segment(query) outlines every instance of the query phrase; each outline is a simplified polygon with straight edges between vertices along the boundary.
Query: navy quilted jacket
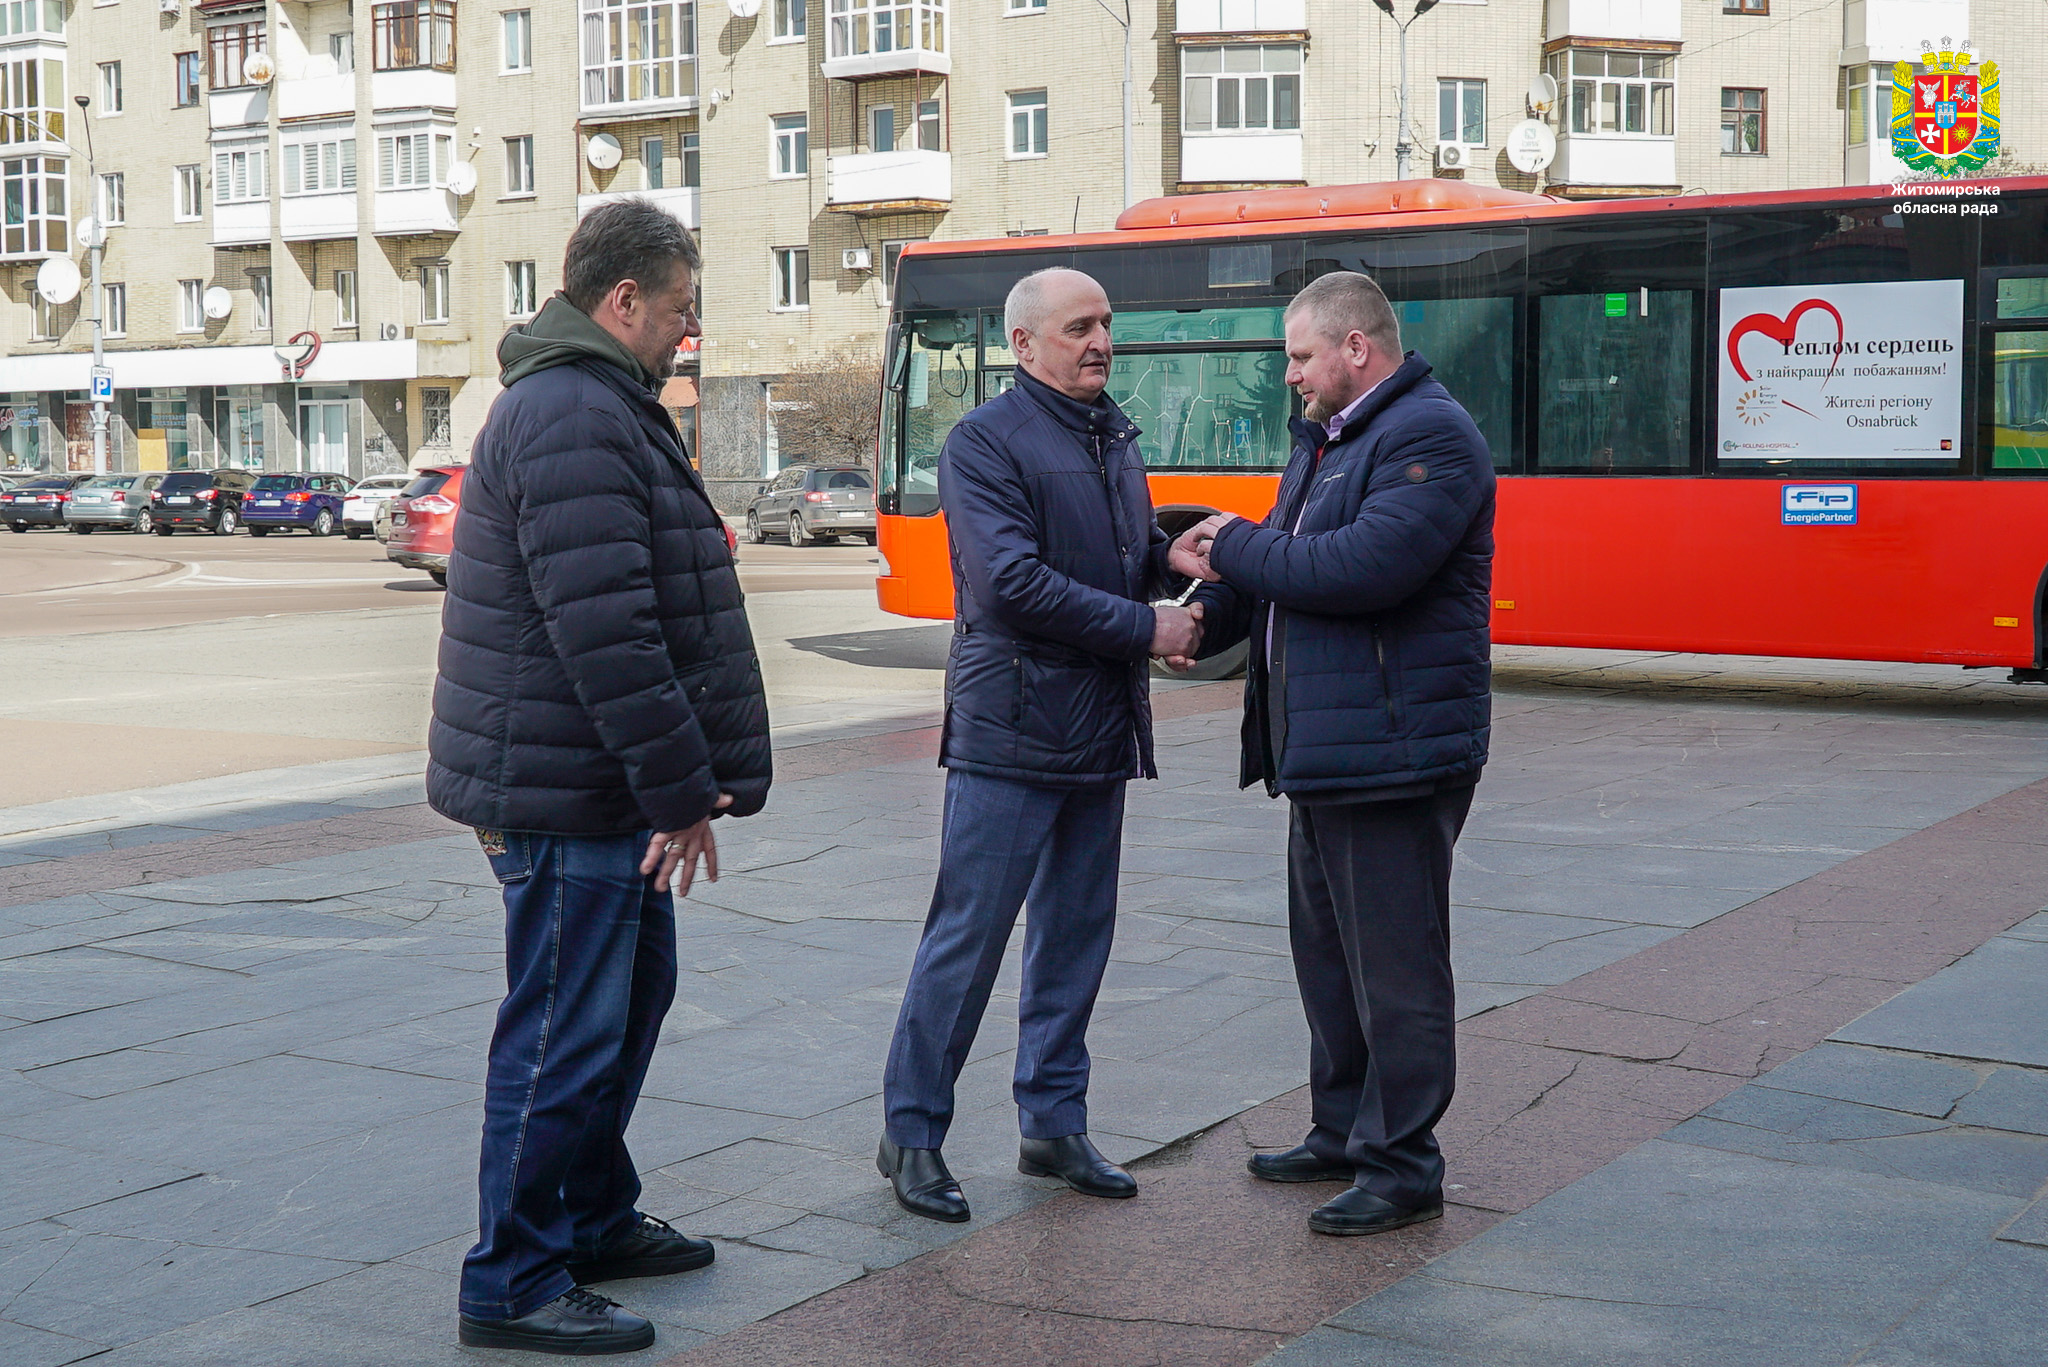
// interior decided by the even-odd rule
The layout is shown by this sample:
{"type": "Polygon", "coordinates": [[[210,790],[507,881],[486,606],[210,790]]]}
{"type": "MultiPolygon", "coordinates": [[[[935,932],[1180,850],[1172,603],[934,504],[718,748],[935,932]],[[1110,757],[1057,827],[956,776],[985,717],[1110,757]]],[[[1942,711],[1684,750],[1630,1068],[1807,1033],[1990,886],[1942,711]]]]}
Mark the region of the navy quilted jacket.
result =
{"type": "Polygon", "coordinates": [[[1154,517],[1136,439],[1140,430],[1109,400],[1084,406],[1019,371],[1015,388],[979,406],[955,425],[942,448],[938,484],[947,519],[956,592],[955,627],[947,671],[947,709],[940,763],[951,768],[1038,783],[1081,784],[1155,775],[1152,757],[1148,656],[1156,617],[1149,603],[1165,582],[1168,542],[1154,517]]]}
{"type": "Polygon", "coordinates": [[[1486,759],[1490,724],[1490,585],[1495,478],[1487,445],[1468,415],[1433,377],[1427,361],[1413,351],[1326,445],[1323,426],[1297,419],[1294,445],[1274,509],[1262,524],[1234,520],[1218,534],[1211,561],[1225,581],[1196,595],[1206,606],[1204,655],[1252,637],[1241,782],[1292,794],[1395,788],[1477,776],[1486,759]],[[1273,663],[1265,649],[1270,624],[1273,663]]]}
{"type": "Polygon", "coordinates": [[[477,827],[573,834],[685,829],[711,813],[720,791],[735,795],[726,815],[745,816],[763,807],[770,782],[770,745],[761,675],[724,527],[689,463],[670,419],[649,390],[603,359],[590,355],[518,378],[497,400],[474,447],[451,554],[430,741],[428,800],[444,816],[477,827]]]}

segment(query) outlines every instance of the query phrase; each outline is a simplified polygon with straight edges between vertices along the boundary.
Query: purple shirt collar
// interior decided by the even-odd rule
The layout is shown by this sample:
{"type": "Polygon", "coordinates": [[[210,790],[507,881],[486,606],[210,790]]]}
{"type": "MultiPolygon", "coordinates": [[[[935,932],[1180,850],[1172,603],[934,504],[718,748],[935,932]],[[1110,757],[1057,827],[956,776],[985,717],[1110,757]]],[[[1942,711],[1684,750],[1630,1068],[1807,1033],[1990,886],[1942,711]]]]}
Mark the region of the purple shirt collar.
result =
{"type": "Polygon", "coordinates": [[[1342,410],[1331,418],[1325,425],[1328,439],[1333,440],[1338,437],[1342,429],[1377,388],[1385,382],[1384,378],[1356,397],[1342,410]]]}

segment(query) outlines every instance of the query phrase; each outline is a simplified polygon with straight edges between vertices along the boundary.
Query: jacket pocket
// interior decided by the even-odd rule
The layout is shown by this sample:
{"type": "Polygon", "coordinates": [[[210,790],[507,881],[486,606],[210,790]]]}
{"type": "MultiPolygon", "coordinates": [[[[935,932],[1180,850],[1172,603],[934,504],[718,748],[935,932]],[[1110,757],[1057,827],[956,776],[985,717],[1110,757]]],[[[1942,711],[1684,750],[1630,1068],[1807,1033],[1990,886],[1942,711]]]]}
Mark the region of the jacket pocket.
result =
{"type": "Polygon", "coordinates": [[[677,680],[684,693],[685,698],[693,710],[699,708],[709,696],[721,664],[717,660],[693,666],[678,673],[677,680]]]}
{"type": "Polygon", "coordinates": [[[533,869],[533,855],[530,836],[527,832],[491,830],[480,828],[475,833],[500,885],[511,885],[524,882],[531,877],[533,869]]]}

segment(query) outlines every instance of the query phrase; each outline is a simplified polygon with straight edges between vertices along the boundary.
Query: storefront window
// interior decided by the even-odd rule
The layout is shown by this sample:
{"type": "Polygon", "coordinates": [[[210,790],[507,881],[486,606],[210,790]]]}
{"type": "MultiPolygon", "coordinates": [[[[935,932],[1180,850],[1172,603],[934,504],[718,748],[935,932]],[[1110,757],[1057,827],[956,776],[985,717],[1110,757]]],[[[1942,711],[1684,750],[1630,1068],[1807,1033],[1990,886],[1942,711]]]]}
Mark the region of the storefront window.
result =
{"type": "Polygon", "coordinates": [[[40,395],[28,393],[0,394],[0,470],[11,471],[40,468],[42,463],[40,438],[41,414],[40,395]]]}
{"type": "Polygon", "coordinates": [[[266,466],[264,407],[260,393],[252,387],[228,389],[215,403],[215,426],[220,448],[220,462],[223,466],[246,469],[260,469],[266,466]]]}
{"type": "Polygon", "coordinates": [[[194,468],[189,431],[186,391],[181,388],[141,390],[138,396],[135,422],[139,470],[182,470],[194,468]]]}

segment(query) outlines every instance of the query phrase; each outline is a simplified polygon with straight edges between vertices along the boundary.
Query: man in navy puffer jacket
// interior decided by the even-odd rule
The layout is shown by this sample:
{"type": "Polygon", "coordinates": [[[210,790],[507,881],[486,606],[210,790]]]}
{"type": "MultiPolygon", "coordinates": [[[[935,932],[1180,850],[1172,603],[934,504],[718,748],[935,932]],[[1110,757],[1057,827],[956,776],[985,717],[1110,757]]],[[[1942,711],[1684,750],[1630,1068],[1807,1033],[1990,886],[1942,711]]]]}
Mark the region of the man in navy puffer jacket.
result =
{"type": "Polygon", "coordinates": [[[1455,1070],[1449,932],[1451,854],[1486,758],[1490,714],[1489,599],[1495,478],[1486,441],[1419,355],[1401,353],[1398,324],[1384,295],[1368,276],[1341,272],[1316,279],[1288,307],[1288,377],[1305,403],[1276,505],[1262,525],[1221,515],[1187,532],[1174,547],[1174,563],[1217,582],[1196,595],[1207,606],[1208,652],[1250,637],[1242,781],[1290,798],[1289,915],[1293,961],[1311,1032],[1312,1128],[1301,1147],[1250,1159],[1252,1174],[1274,1181],[1344,1180],[1350,1187],[1308,1217],[1311,1228],[1330,1234],[1370,1234],[1441,1215],[1443,1164],[1433,1132],[1452,1095],[1455,1070]]]}
{"type": "Polygon", "coordinates": [[[499,344],[504,388],[477,440],[455,531],[430,740],[428,798],[439,812],[476,829],[505,898],[507,986],[489,1053],[480,1177],[480,1238],[462,1268],[460,1338],[467,1345],[578,1354],[633,1351],[654,1342],[653,1326],[583,1284],[685,1271],[713,1261],[713,1247],[636,1210],[641,1184],[623,1139],[677,982],[672,875],[684,892],[701,856],[717,877],[711,818],[758,812],[770,786],[770,749],[762,681],[725,532],[657,396],[681,340],[696,333],[694,278],[699,254],[687,229],[656,205],[629,199],[599,207],[581,221],[566,249],[563,292],[499,344]]]}
{"type": "Polygon", "coordinates": [[[948,769],[940,873],[888,1057],[884,1082],[886,1128],[877,1163],[906,1209],[935,1220],[966,1221],[969,1207],[939,1153],[953,1113],[953,1087],[975,1035],[1019,909],[1029,898],[1014,1093],[1021,1115],[1020,1169],[1106,1198],[1135,1195],[1135,1182],[1096,1151],[1086,1136],[1089,1057],[1083,1040],[1112,942],[1125,781],[1153,774],[1147,657],[1190,657],[1199,639],[1196,611],[1149,604],[1165,587],[1169,544],[1154,518],[1133,425],[1103,393],[1110,361],[1110,306],[1099,284],[1077,271],[1054,269],[1027,276],[1008,295],[1005,324],[1019,361],[1015,388],[973,410],[952,429],[942,450],[938,480],[950,536],[957,603],[940,762],[948,769]]]}

